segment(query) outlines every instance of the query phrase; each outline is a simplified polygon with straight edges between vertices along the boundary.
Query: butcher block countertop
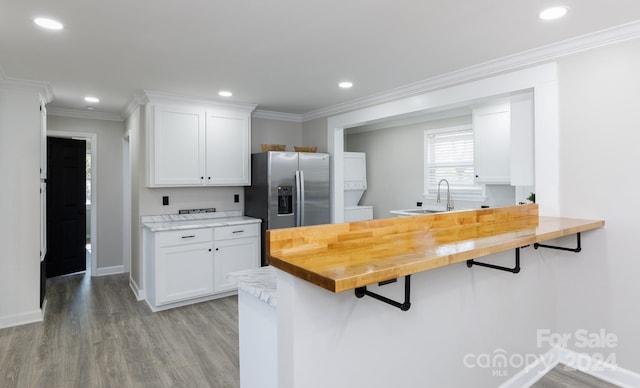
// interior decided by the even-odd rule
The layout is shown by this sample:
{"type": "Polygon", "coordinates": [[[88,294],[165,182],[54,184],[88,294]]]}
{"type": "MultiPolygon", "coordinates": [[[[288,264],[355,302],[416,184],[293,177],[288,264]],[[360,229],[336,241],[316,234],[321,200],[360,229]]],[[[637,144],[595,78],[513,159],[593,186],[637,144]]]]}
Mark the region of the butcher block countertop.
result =
{"type": "Polygon", "coordinates": [[[338,224],[267,230],[266,245],[269,264],[293,275],[333,292],[340,292],[441,267],[524,246],[603,227],[605,221],[538,216],[538,204],[451,212],[338,224]]]}

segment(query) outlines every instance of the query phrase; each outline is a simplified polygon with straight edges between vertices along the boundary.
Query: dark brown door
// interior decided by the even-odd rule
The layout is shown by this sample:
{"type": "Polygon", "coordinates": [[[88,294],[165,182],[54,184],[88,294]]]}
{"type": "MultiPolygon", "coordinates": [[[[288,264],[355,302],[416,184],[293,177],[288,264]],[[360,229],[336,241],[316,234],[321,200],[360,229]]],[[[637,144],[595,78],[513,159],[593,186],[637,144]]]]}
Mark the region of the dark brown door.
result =
{"type": "Polygon", "coordinates": [[[86,146],[85,141],[68,139],[48,138],[47,212],[47,241],[46,272],[47,278],[78,272],[86,270],[86,146]]]}

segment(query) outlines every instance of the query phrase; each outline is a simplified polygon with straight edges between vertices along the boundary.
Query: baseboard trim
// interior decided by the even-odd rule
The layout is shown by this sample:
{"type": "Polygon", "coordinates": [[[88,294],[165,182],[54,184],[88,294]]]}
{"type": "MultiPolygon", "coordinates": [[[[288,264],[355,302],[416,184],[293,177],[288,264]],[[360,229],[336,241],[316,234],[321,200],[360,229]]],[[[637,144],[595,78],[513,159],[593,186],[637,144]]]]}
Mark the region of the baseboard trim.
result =
{"type": "Polygon", "coordinates": [[[147,305],[148,305],[152,312],[157,312],[166,310],[178,307],[181,307],[189,305],[208,301],[221,298],[236,295],[238,294],[237,288],[229,291],[223,292],[216,294],[198,298],[189,299],[181,301],[163,305],[157,306],[153,306],[149,300],[146,300],[147,305]]]}
{"type": "Polygon", "coordinates": [[[0,317],[0,329],[32,323],[37,322],[41,322],[43,319],[43,309],[38,309],[34,311],[11,315],[0,317]]]}
{"type": "Polygon", "coordinates": [[[640,374],[623,368],[619,366],[602,361],[596,360],[585,354],[579,353],[566,349],[560,349],[560,362],[570,367],[619,386],[631,388],[640,387],[640,374]]]}
{"type": "Polygon", "coordinates": [[[134,279],[130,277],[129,280],[129,285],[135,296],[137,301],[141,301],[145,299],[145,293],[144,289],[140,289],[134,279]]]}
{"type": "Polygon", "coordinates": [[[97,268],[95,272],[92,276],[96,277],[112,275],[117,274],[125,273],[124,269],[124,265],[117,265],[119,266],[114,266],[101,268],[97,268]]]}
{"type": "Polygon", "coordinates": [[[46,310],[48,302],[48,300],[45,295],[45,297],[41,308],[41,318],[43,321],[46,313],[46,310]]]}
{"type": "Polygon", "coordinates": [[[560,362],[560,352],[555,347],[539,357],[532,363],[528,365],[498,387],[501,388],[513,388],[530,387],[552,369],[560,362]]]}
{"type": "Polygon", "coordinates": [[[585,354],[580,353],[564,348],[553,348],[530,364],[501,385],[500,388],[530,387],[552,369],[560,363],[608,382],[626,388],[640,387],[640,374],[631,371],[615,365],[602,361],[596,360],[585,354]]]}

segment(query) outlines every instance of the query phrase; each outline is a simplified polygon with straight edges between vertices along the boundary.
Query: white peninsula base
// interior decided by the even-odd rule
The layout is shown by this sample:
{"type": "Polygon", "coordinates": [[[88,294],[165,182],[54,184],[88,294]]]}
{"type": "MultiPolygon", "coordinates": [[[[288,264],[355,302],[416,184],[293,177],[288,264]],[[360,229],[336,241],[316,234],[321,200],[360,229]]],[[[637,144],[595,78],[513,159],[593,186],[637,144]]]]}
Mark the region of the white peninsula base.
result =
{"type": "Polygon", "coordinates": [[[238,288],[240,371],[241,388],[278,388],[277,322],[276,271],[273,267],[264,267],[231,273],[227,277],[236,281],[238,288]]]}

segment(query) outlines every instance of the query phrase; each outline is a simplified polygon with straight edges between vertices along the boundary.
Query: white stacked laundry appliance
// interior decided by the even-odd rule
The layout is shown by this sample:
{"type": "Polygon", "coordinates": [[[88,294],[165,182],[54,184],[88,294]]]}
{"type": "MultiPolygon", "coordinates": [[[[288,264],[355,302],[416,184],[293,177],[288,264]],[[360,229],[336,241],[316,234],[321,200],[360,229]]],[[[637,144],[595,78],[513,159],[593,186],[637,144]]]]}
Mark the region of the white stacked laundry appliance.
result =
{"type": "Polygon", "coordinates": [[[373,219],[373,206],[358,205],[367,187],[366,170],[366,154],[362,152],[344,152],[344,221],[349,222],[369,220],[373,219]]]}

